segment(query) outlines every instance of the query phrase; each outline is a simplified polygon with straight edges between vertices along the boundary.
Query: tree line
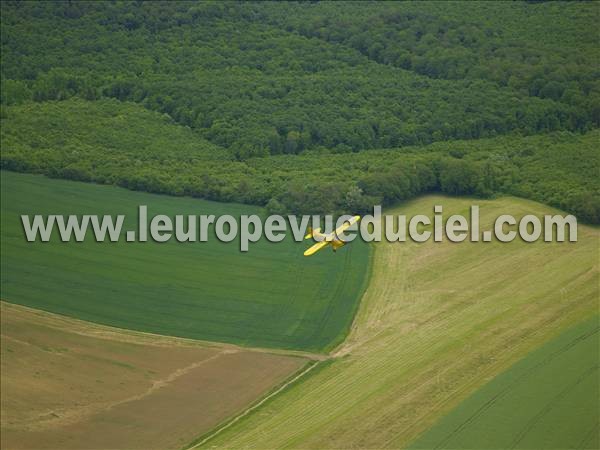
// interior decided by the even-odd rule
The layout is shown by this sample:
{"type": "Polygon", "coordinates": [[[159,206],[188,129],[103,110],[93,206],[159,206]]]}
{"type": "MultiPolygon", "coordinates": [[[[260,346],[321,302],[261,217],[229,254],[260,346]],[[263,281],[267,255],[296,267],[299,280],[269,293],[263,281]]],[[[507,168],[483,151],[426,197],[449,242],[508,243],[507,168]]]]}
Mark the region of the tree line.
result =
{"type": "Polygon", "coordinates": [[[184,195],[218,201],[247,203],[264,206],[272,213],[364,213],[377,204],[392,205],[425,193],[433,192],[489,198],[496,195],[511,194],[540,201],[574,213],[584,222],[600,223],[600,188],[597,175],[600,171],[600,156],[597,151],[598,130],[582,135],[565,132],[525,137],[511,135],[485,139],[440,142],[427,145],[341,154],[329,151],[308,151],[300,155],[282,155],[250,158],[241,162],[230,152],[202,138],[196,130],[179,125],[166,115],[146,110],[137,104],[108,99],[93,101],[72,99],[39,103],[31,102],[3,109],[0,131],[2,169],[46,174],[55,177],[122,186],[131,189],[179,196],[184,195]]]}

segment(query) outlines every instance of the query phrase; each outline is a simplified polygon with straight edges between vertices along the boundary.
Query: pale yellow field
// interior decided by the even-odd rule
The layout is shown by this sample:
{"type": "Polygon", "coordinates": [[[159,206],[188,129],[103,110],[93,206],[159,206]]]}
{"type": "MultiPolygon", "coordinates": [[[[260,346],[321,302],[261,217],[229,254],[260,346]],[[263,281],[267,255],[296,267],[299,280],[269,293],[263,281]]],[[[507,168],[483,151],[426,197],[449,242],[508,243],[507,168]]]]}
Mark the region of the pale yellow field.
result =
{"type": "MultiPolygon", "coordinates": [[[[375,245],[373,275],[349,337],[343,346],[336,351],[334,361],[204,444],[208,448],[394,448],[404,447],[464,398],[520,358],[570,325],[598,310],[599,290],[599,229],[579,225],[578,243],[449,243],[381,243],[375,245]]],[[[554,210],[537,203],[511,198],[489,201],[476,201],[481,207],[482,229],[489,229],[493,219],[501,214],[545,214],[554,210]]],[[[434,203],[443,205],[446,218],[451,212],[467,215],[471,200],[429,196],[409,203],[389,214],[432,214],[434,203]]]]}
{"type": "Polygon", "coordinates": [[[1,307],[2,342],[1,349],[1,448],[6,449],[160,449],[179,448],[252,403],[303,366],[308,360],[303,357],[276,354],[127,331],[97,325],[2,302],[1,307]]]}

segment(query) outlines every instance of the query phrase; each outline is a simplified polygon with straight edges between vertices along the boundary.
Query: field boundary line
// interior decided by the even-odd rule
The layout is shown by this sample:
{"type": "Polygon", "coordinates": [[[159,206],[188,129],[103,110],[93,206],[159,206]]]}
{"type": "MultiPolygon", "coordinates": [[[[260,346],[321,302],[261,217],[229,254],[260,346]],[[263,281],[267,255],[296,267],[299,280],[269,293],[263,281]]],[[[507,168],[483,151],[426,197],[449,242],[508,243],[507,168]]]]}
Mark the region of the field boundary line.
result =
{"type": "Polygon", "coordinates": [[[368,261],[367,274],[360,289],[360,296],[354,307],[352,320],[345,331],[342,339],[332,347],[328,354],[330,358],[337,358],[346,354],[340,353],[348,346],[348,339],[351,335],[355,327],[358,327],[357,322],[361,308],[365,301],[365,297],[371,284],[373,274],[376,248],[376,245],[369,245],[369,256],[368,261]]]}
{"type": "Polygon", "coordinates": [[[147,344],[160,347],[170,344],[185,345],[183,346],[212,348],[224,350],[256,352],[276,355],[305,358],[314,361],[323,361],[329,358],[327,354],[280,348],[253,347],[224,342],[203,340],[144,331],[124,328],[89,321],[16,303],[4,298],[0,298],[0,307],[9,309],[22,310],[49,319],[53,323],[47,323],[47,326],[60,329],[66,325],[75,325],[81,327],[76,329],[69,328],[70,331],[76,334],[95,337],[100,339],[125,341],[136,343],[136,338],[148,340],[147,344]]]}
{"type": "Polygon", "coordinates": [[[308,367],[281,385],[262,399],[253,405],[252,405],[234,417],[198,442],[190,444],[191,445],[182,448],[185,450],[191,450],[196,449],[214,438],[218,435],[232,426],[240,420],[253,412],[268,401],[304,376],[306,374],[318,366],[320,361],[317,361],[313,363],[309,363],[308,367]]]}

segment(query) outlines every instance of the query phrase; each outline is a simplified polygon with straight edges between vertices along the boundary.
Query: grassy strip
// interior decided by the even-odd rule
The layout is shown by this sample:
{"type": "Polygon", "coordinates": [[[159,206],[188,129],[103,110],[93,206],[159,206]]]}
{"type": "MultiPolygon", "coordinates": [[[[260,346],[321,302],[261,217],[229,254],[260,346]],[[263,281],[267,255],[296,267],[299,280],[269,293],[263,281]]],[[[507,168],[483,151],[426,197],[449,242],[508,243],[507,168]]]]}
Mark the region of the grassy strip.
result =
{"type": "Polygon", "coordinates": [[[598,448],[598,382],[599,348],[598,333],[600,329],[599,316],[596,315],[563,332],[556,338],[531,353],[477,391],[434,425],[409,446],[413,449],[463,448],[598,448]],[[596,430],[595,436],[589,436],[590,430],[596,430]]]}
{"type": "Polygon", "coordinates": [[[287,391],[293,387],[303,383],[307,378],[307,373],[313,375],[317,373],[332,362],[332,360],[325,360],[323,361],[310,361],[304,366],[289,378],[273,388],[262,398],[258,400],[244,411],[228,419],[211,431],[202,435],[183,448],[185,450],[189,450],[198,448],[207,443],[219,434],[235,424],[244,420],[251,415],[259,412],[261,407],[267,406],[278,395],[287,391]]]}
{"type": "MultiPolygon", "coordinates": [[[[493,378],[565,329],[596,312],[598,298],[597,229],[580,225],[576,244],[514,242],[510,243],[426,243],[376,244],[373,274],[351,331],[338,358],[296,388],[277,395],[260,414],[253,414],[211,439],[211,448],[402,448],[413,442],[416,437],[493,378]]],[[[499,214],[546,214],[554,212],[546,206],[514,198],[503,198],[492,201],[479,201],[482,230],[486,230],[499,214]]],[[[443,205],[445,217],[468,210],[471,200],[432,196],[408,203],[395,213],[416,214],[430,212],[434,205],[443,205]]]]}

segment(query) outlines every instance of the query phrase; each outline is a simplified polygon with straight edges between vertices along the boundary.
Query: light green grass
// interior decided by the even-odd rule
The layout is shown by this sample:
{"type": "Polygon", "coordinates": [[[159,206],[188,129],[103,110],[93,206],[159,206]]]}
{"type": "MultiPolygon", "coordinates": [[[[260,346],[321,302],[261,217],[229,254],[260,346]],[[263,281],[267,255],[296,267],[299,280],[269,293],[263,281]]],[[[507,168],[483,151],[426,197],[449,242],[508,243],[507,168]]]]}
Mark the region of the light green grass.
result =
{"type": "Polygon", "coordinates": [[[127,214],[124,230],[136,228],[138,204],[148,205],[149,215],[166,214],[172,217],[176,214],[262,214],[262,209],[249,206],[217,203],[188,198],[176,198],[129,191],[121,188],[50,179],[40,176],[3,172],[2,176],[2,299],[7,301],[104,324],[161,334],[255,346],[317,351],[328,349],[342,340],[351,322],[368,273],[369,252],[366,244],[357,241],[334,254],[328,250],[308,259],[301,254],[310,243],[295,243],[291,239],[275,244],[264,241],[251,245],[249,253],[241,253],[237,242],[222,244],[212,235],[207,243],[124,243],[96,243],[91,238],[82,243],[60,243],[56,237],[49,243],[26,243],[20,220],[20,214],[127,214]]]}
{"type": "Polygon", "coordinates": [[[599,321],[597,316],[564,332],[557,338],[533,352],[479,390],[442,419],[409,447],[417,449],[460,448],[466,449],[515,448],[600,449],[599,392],[598,374],[600,354],[599,343],[599,321]]]}
{"type": "MultiPolygon", "coordinates": [[[[381,243],[374,246],[372,275],[351,332],[331,364],[288,390],[206,443],[205,448],[250,448],[263,449],[404,448],[466,398],[532,351],[569,327],[597,313],[599,296],[598,229],[579,225],[578,243],[449,243],[381,243]]],[[[489,229],[492,220],[501,214],[543,214],[557,211],[538,203],[511,198],[488,201],[430,196],[410,202],[390,212],[408,214],[432,214],[433,205],[443,205],[445,218],[454,213],[467,214],[472,202],[480,205],[482,230],[489,229]]],[[[557,409],[568,428],[573,409],[588,410],[596,399],[578,394],[566,409],[557,409]]],[[[523,444],[544,448],[548,442],[533,440],[554,422],[547,421],[523,444]]],[[[586,439],[587,431],[577,426],[569,432],[573,442],[586,439]]],[[[532,399],[523,397],[514,408],[527,408],[532,399]]],[[[564,367],[564,372],[556,377],[568,377],[569,367],[564,367]]]]}

